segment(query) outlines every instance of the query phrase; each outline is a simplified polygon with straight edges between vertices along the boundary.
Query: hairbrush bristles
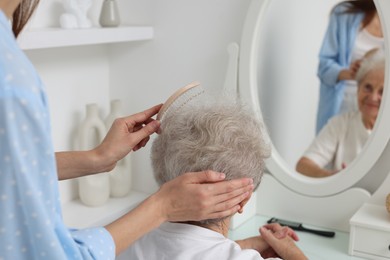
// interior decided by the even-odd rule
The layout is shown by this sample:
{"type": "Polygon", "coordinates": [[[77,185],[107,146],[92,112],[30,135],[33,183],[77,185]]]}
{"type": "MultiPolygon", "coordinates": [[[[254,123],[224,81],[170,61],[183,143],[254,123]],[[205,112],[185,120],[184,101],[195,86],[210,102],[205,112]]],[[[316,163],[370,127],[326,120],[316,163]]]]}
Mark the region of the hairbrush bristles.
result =
{"type": "Polygon", "coordinates": [[[204,89],[201,86],[199,82],[193,82],[183,87],[176,91],[173,95],[168,98],[166,102],[165,102],[157,115],[157,120],[163,121],[162,120],[163,118],[171,113],[178,111],[180,108],[192,102],[199,96],[204,93],[204,89]]]}

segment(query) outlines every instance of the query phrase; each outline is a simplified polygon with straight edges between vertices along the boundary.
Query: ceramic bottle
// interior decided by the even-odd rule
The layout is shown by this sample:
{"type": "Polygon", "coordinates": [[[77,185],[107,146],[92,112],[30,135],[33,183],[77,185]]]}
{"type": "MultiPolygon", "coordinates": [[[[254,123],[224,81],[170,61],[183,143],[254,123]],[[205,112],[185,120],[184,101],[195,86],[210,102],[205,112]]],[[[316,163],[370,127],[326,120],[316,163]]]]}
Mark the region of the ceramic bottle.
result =
{"type": "MultiPolygon", "coordinates": [[[[130,155],[128,155],[119,161],[114,169],[110,173],[110,195],[113,197],[122,197],[128,194],[131,188],[131,174],[130,155]]],[[[116,118],[122,117],[122,104],[120,100],[116,99],[111,101],[110,106],[110,111],[109,115],[105,118],[105,123],[107,131],[109,130],[112,124],[116,118]]]]}
{"type": "Polygon", "coordinates": [[[102,27],[115,27],[119,26],[120,22],[120,18],[117,4],[116,0],[104,0],[102,5],[101,14],[100,12],[99,22],[102,27]]]}
{"type": "MultiPolygon", "coordinates": [[[[101,174],[96,174],[79,178],[79,196],[81,201],[88,206],[102,206],[108,199],[110,195],[109,173],[99,173],[101,174]]],[[[79,150],[88,150],[93,148],[101,142],[105,136],[106,130],[104,123],[100,118],[97,104],[88,104],[86,107],[86,114],[85,118],[81,124],[79,130],[78,138],[79,150]]]]}

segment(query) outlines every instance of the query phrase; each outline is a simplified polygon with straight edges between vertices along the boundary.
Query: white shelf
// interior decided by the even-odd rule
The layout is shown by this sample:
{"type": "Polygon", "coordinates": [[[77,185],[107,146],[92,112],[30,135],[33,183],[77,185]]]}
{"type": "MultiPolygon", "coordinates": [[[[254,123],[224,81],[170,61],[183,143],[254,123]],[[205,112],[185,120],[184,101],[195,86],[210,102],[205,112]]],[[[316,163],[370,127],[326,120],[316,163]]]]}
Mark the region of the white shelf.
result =
{"type": "Polygon", "coordinates": [[[55,28],[33,29],[22,32],[18,39],[18,43],[22,49],[27,50],[50,48],[76,46],[96,44],[101,44],[125,42],[145,40],[152,39],[154,34],[153,27],[143,26],[136,27],[133,26],[129,27],[102,28],[98,27],[86,29],[67,29],[55,28]]]}
{"type": "Polygon", "coordinates": [[[139,192],[131,191],[127,196],[120,198],[110,198],[103,206],[97,207],[89,207],[84,205],[80,200],[76,200],[65,203],[62,206],[63,216],[65,224],[69,227],[74,228],[85,228],[90,227],[103,226],[109,223],[123,215],[128,212],[142,201],[147,198],[149,194],[139,192]]]}

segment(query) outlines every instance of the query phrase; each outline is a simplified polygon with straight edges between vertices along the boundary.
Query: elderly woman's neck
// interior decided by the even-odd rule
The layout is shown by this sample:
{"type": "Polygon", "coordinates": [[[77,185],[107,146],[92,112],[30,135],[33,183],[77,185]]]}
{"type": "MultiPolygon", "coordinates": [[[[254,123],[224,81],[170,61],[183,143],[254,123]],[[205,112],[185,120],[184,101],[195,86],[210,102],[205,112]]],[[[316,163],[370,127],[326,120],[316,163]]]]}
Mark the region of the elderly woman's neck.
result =
{"type": "Polygon", "coordinates": [[[229,227],[230,223],[230,217],[229,217],[217,223],[209,224],[202,224],[198,222],[194,221],[192,221],[184,222],[184,223],[198,226],[206,228],[212,230],[221,234],[226,237],[228,236],[229,227]]]}
{"type": "Polygon", "coordinates": [[[376,117],[374,118],[370,117],[364,118],[363,116],[363,123],[366,129],[371,130],[372,130],[374,126],[376,121],[376,117]]]}

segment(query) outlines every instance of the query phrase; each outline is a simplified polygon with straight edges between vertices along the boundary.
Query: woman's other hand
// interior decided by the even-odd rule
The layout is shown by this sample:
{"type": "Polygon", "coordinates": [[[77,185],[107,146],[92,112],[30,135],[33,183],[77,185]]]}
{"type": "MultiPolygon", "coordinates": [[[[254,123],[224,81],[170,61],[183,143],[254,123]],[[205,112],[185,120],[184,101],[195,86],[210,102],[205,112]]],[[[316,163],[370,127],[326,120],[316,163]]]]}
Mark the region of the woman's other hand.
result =
{"type": "Polygon", "coordinates": [[[212,219],[224,217],[235,214],[240,208],[239,203],[246,199],[253,190],[253,180],[248,178],[224,181],[225,175],[223,174],[211,171],[203,171],[205,172],[187,173],[182,175],[162,185],[158,192],[154,195],[156,199],[161,201],[160,205],[163,218],[167,221],[197,221],[207,219],[212,219]]]}

